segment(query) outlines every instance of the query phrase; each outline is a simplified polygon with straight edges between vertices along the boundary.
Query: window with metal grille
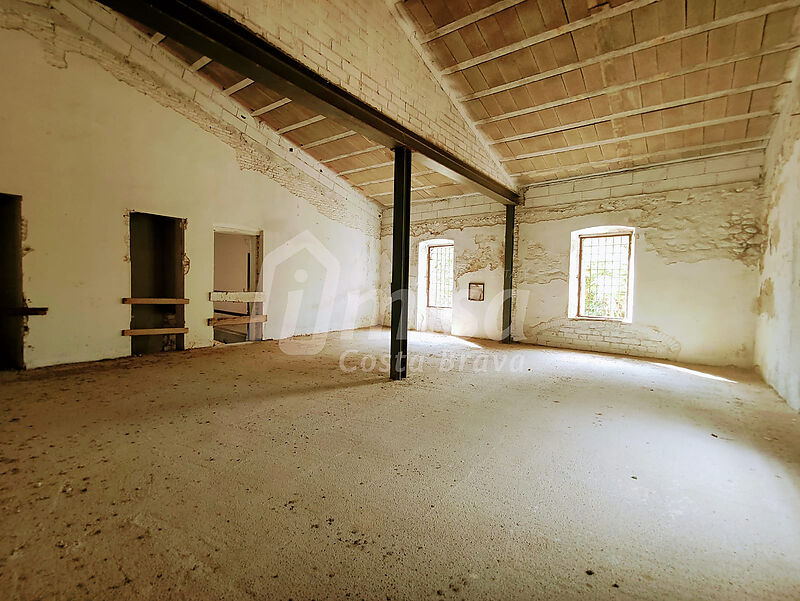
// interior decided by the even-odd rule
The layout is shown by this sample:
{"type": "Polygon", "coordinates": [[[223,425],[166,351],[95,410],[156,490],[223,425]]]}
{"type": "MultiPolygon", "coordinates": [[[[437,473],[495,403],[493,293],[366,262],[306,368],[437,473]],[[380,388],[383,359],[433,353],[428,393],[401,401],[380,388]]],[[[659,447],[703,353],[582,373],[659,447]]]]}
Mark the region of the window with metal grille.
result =
{"type": "Polygon", "coordinates": [[[619,234],[591,235],[580,236],[578,292],[578,316],[620,319],[626,319],[629,304],[628,300],[630,279],[631,233],[619,234]]]}
{"type": "Polygon", "coordinates": [[[427,306],[433,308],[451,308],[453,293],[453,267],[454,245],[438,245],[428,247],[428,283],[427,306]]]}

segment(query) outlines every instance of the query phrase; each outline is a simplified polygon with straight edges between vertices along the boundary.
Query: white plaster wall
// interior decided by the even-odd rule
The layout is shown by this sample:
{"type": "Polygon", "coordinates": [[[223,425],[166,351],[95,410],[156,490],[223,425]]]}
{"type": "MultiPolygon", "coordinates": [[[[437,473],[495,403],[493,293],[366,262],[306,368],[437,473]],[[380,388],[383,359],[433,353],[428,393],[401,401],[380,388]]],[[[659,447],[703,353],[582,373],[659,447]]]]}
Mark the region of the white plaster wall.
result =
{"type": "Polygon", "coordinates": [[[659,357],[693,363],[751,366],[755,319],[753,305],[758,268],[730,259],[714,258],[690,262],[670,261],[661,256],[653,246],[646,228],[636,230],[634,262],[633,319],[631,324],[577,319],[568,321],[569,288],[568,284],[570,232],[587,227],[617,225],[637,227],[637,214],[629,212],[605,213],[539,223],[522,223],[519,228],[519,247],[523,253],[531,245],[539,245],[538,252],[530,253],[520,266],[524,273],[516,285],[518,297],[515,306],[515,339],[546,345],[659,357]]]}
{"type": "MultiPolygon", "coordinates": [[[[744,153],[544,186],[527,190],[525,206],[517,208],[512,335],[515,340],[529,343],[671,359],[693,363],[752,366],[759,267],[765,239],[763,231],[764,195],[759,182],[763,152],[744,153]],[[570,237],[574,230],[609,225],[636,227],[635,279],[633,323],[568,319],[570,237]]],[[[412,204],[412,243],[411,288],[416,291],[416,245],[431,238],[452,238],[455,243],[456,290],[453,313],[453,334],[499,340],[501,332],[504,240],[504,212],[499,204],[477,204],[449,208],[442,202],[412,204]],[[468,282],[486,283],[486,302],[467,301],[468,282]]],[[[385,210],[382,222],[381,295],[384,324],[389,324],[389,286],[391,266],[391,213],[385,210]]],[[[416,298],[412,292],[411,318],[416,315],[416,298]]]]}
{"type": "MultiPolygon", "coordinates": [[[[437,239],[453,240],[454,245],[454,293],[449,332],[457,336],[501,340],[502,311],[504,227],[500,224],[474,227],[462,227],[454,217],[449,228],[445,222],[419,222],[412,225],[409,277],[409,329],[431,329],[418,322],[419,283],[418,276],[420,243],[437,239]],[[468,282],[481,282],[485,284],[485,301],[468,301],[468,282]]],[[[391,242],[391,235],[384,234],[381,239],[381,312],[383,324],[389,326],[390,320],[391,242]]]]}
{"type": "MultiPolygon", "coordinates": [[[[120,81],[91,59],[70,52],[66,56],[67,68],[53,67],[39,42],[24,32],[0,29],[0,70],[3,74],[3,92],[0,96],[0,192],[21,195],[26,231],[23,271],[25,295],[31,305],[50,307],[47,316],[30,318],[24,358],[28,367],[129,355],[131,341],[120,334],[130,321],[130,308],[119,299],[130,295],[127,212],[144,211],[188,219],[184,246],[190,265],[185,281],[186,296],[192,300],[186,308],[187,348],[211,345],[212,329],[205,321],[213,314],[208,294],[213,288],[213,226],[223,225],[264,231],[264,256],[298,234],[309,230],[342,267],[330,304],[333,308],[327,330],[340,329],[353,294],[373,295],[378,283],[378,216],[354,228],[322,215],[311,203],[293,195],[262,173],[242,169],[234,149],[185,117],[120,81]]],[[[304,256],[297,265],[278,270],[272,286],[274,302],[264,336],[276,337],[281,330],[281,313],[292,290],[303,290],[304,302],[294,333],[310,333],[316,328],[321,286],[320,272],[304,256]],[[308,266],[312,275],[305,284],[297,282],[297,268],[308,266]]],[[[370,326],[378,320],[375,302],[357,308],[354,326],[370,326]]]]}
{"type": "Polygon", "coordinates": [[[758,303],[759,315],[756,339],[756,361],[765,380],[777,390],[794,409],[800,410],[800,83],[796,79],[786,98],[784,109],[775,129],[777,135],[770,141],[767,154],[766,187],[769,205],[768,222],[769,236],[763,263],[758,303]]]}

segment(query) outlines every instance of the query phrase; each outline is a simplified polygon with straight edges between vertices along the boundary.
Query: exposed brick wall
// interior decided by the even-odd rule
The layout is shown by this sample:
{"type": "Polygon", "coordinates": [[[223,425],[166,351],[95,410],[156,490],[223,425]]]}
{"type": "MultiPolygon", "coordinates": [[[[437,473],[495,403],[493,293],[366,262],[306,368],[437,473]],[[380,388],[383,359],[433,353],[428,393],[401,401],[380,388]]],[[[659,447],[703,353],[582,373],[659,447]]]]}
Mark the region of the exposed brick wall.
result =
{"type": "Polygon", "coordinates": [[[525,338],[531,343],[547,346],[670,359],[677,359],[681,346],[678,341],[662,332],[657,328],[650,326],[630,323],[562,318],[555,318],[545,322],[525,327],[525,338]]]}
{"type": "MultiPolygon", "coordinates": [[[[504,222],[505,216],[505,210],[504,205],[480,195],[436,201],[412,202],[411,219],[412,235],[418,235],[413,232],[434,231],[438,229],[435,223],[440,223],[445,229],[494,224],[504,222]]],[[[382,210],[381,227],[381,236],[391,235],[393,222],[393,210],[391,206],[382,210]]]]}
{"type": "Polygon", "coordinates": [[[554,204],[566,204],[579,202],[675,191],[670,199],[684,198],[686,190],[731,183],[759,181],[764,160],[764,151],[757,150],[727,156],[676,163],[670,165],[643,169],[623,173],[583,178],[551,184],[528,187],[524,193],[526,207],[554,204]]]}
{"type": "Polygon", "coordinates": [[[381,0],[305,0],[301,3],[278,0],[205,0],[209,5],[231,16],[268,41],[327,79],[416,132],[428,138],[485,173],[509,185],[511,180],[494,156],[485,140],[478,135],[426,64],[386,3],[381,0]]]}

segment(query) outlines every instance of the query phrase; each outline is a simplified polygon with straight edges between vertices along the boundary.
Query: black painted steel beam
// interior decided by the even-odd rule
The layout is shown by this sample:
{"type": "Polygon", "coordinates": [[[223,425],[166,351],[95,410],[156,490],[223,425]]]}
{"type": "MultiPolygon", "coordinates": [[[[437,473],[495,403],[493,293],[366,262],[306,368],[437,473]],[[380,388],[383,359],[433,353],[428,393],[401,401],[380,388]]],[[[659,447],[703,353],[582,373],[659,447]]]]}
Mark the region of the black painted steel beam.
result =
{"type": "Polygon", "coordinates": [[[408,351],[407,347],[409,284],[411,189],[411,150],[401,147],[395,149],[394,184],[392,271],[391,292],[391,314],[390,377],[394,380],[406,378],[408,351]]]}
{"type": "Polygon", "coordinates": [[[458,182],[472,185],[476,190],[497,201],[514,205],[521,201],[518,193],[466,163],[448,151],[431,142],[325,79],[295,59],[273,46],[232,18],[212,8],[200,0],[99,0],[102,4],[220,63],[246,77],[254,80],[320,114],[335,120],[341,125],[391,149],[402,146],[418,154],[419,161],[458,182]]]}
{"type": "Polygon", "coordinates": [[[514,244],[515,216],[515,206],[510,205],[506,207],[504,266],[504,291],[503,302],[502,325],[503,328],[501,338],[503,343],[511,343],[512,301],[513,252],[514,244]]]}

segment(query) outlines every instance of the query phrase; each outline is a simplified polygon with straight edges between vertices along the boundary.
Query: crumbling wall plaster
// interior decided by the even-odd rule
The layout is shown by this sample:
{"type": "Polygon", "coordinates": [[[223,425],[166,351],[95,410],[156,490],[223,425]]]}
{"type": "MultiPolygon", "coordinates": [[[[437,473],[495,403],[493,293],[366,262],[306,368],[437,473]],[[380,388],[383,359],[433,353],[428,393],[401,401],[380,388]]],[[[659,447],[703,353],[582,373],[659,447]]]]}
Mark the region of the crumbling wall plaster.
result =
{"type": "Polygon", "coordinates": [[[542,207],[520,211],[519,217],[520,223],[536,223],[578,218],[606,213],[623,214],[641,230],[647,232],[648,245],[668,263],[701,261],[713,258],[733,259],[754,267],[759,265],[766,239],[764,232],[764,195],[761,187],[756,185],[728,186],[684,190],[681,194],[659,193],[542,207]]]}
{"type": "Polygon", "coordinates": [[[523,340],[538,344],[614,352],[708,364],[751,365],[755,320],[756,275],[765,238],[763,231],[763,195],[759,187],[750,181],[724,185],[694,188],[674,193],[659,193],[559,204],[551,201],[520,210],[520,243],[526,251],[521,258],[521,274],[516,289],[528,291],[527,304],[516,306],[514,333],[523,340]],[[571,232],[589,227],[615,225],[635,228],[633,324],[606,320],[567,319],[569,300],[568,274],[571,232]]]}
{"type": "MultiPolygon", "coordinates": [[[[501,313],[503,282],[503,243],[504,228],[502,224],[483,226],[465,227],[458,218],[446,218],[454,222],[452,227],[446,227],[445,221],[437,220],[412,224],[411,250],[410,254],[409,327],[417,330],[418,275],[419,271],[418,250],[421,243],[434,239],[449,239],[454,241],[454,293],[451,326],[451,333],[455,335],[499,340],[501,332],[501,313]],[[469,282],[481,282],[485,284],[485,301],[470,301],[467,296],[469,282]]],[[[381,313],[384,325],[389,325],[391,310],[390,304],[391,258],[392,238],[390,234],[381,237],[381,313]]]]}
{"type": "MultiPolygon", "coordinates": [[[[757,306],[757,273],[766,238],[764,231],[765,198],[759,180],[763,154],[753,152],[678,165],[677,172],[658,167],[627,174],[591,178],[527,190],[525,204],[516,210],[512,335],[515,340],[538,344],[619,353],[700,363],[751,366],[757,306]],[[568,319],[571,232],[588,227],[614,225],[636,227],[635,280],[633,322],[568,319]]],[[[441,201],[412,206],[411,230],[415,241],[438,237],[455,238],[459,292],[464,292],[468,281],[496,278],[496,291],[502,291],[505,214],[501,204],[483,205],[473,214],[471,207],[451,208],[441,201]]],[[[455,305],[453,313],[454,325],[466,310],[471,319],[498,325],[489,329],[499,338],[502,303],[490,302],[455,305]]],[[[385,269],[381,274],[387,300],[391,259],[391,212],[384,210],[381,232],[385,269]]],[[[384,323],[388,325],[388,303],[384,303],[384,323]]]]}
{"type": "Polygon", "coordinates": [[[120,301],[130,295],[127,213],[135,210],[186,219],[185,252],[192,265],[185,278],[187,348],[212,344],[212,329],[206,321],[214,313],[208,294],[213,288],[213,228],[263,232],[265,258],[288,247],[290,255],[266,285],[275,303],[265,327],[265,337],[281,338],[292,303],[302,294],[300,310],[290,324],[292,333],[303,334],[377,323],[376,294],[380,242],[378,212],[372,203],[309,181],[305,170],[265,151],[265,170],[242,168],[240,148],[253,148],[241,129],[189,101],[185,93],[149,76],[149,71],[133,60],[105,47],[112,39],[101,41],[77,29],[54,10],[3,0],[0,4],[0,57],[6,93],[0,95],[0,127],[4,133],[0,149],[0,180],[4,192],[21,195],[29,250],[23,259],[23,288],[30,305],[50,307],[47,315],[30,322],[24,355],[28,367],[129,355],[130,339],[120,334],[130,324],[130,307],[120,301]],[[317,277],[332,269],[339,272],[332,291],[325,292],[317,277]],[[322,304],[330,308],[330,319],[322,325],[317,319],[322,304]],[[54,66],[53,49],[67,61],[54,66]],[[309,242],[316,256],[296,242],[309,242]],[[291,178],[301,182],[301,187],[292,187],[291,178]],[[334,213],[324,207],[339,206],[334,213]]]}
{"type": "Polygon", "coordinates": [[[765,184],[768,201],[768,238],[763,263],[757,307],[759,312],[756,336],[756,362],[764,378],[795,410],[800,410],[800,79],[800,63],[794,69],[793,82],[784,95],[782,111],[775,125],[766,153],[765,184]]]}
{"type": "Polygon", "coordinates": [[[326,167],[298,149],[289,150],[290,145],[264,124],[247,115],[233,100],[224,96],[200,75],[184,68],[178,59],[156,46],[131,25],[90,0],[58,0],[52,3],[55,10],[45,10],[17,0],[1,0],[0,5],[0,29],[22,31],[39,40],[46,61],[55,68],[69,68],[70,55],[80,55],[91,59],[120,81],[182,115],[232,148],[241,169],[255,171],[273,179],[297,196],[311,203],[322,215],[377,236],[379,205],[352,188],[326,167]],[[332,195],[339,202],[331,202],[332,195]]]}

